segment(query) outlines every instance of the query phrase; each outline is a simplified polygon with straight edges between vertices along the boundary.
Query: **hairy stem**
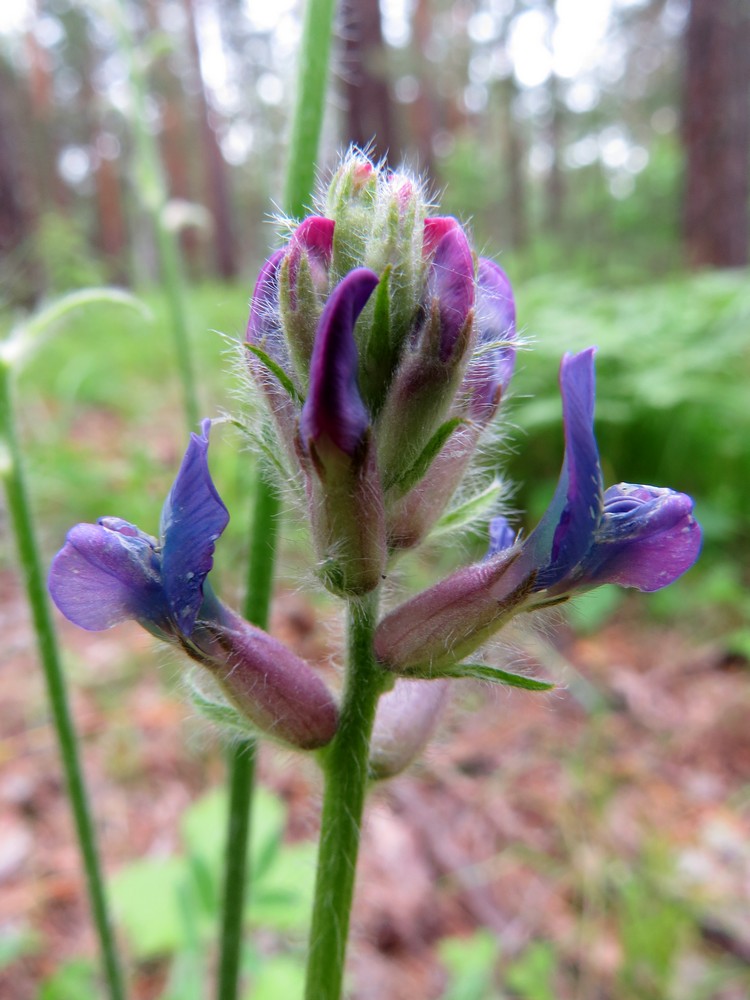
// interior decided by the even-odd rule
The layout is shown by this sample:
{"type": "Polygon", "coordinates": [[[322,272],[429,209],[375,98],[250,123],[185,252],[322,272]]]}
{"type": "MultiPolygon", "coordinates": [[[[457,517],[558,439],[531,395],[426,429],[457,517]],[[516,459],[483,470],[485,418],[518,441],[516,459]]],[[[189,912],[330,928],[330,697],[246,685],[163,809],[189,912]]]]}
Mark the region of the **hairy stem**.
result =
{"type": "Polygon", "coordinates": [[[360,602],[352,602],[349,609],[348,666],[339,730],[331,745],[322,753],[325,779],[325,785],[314,904],[307,965],[306,1000],[340,1000],[363,812],[369,777],[368,766],[372,730],[378,701],[384,686],[383,674],[374,657],[373,639],[377,618],[377,596],[372,594],[360,602]]]}
{"type": "Polygon", "coordinates": [[[69,706],[67,691],[41,563],[14,417],[10,368],[0,359],[0,475],[4,482],[8,508],[17,546],[51,710],[86,879],[90,904],[98,937],[105,978],[111,1000],[124,1000],[125,988],[110,919],[92,819],[80,760],[76,733],[69,706]]]}
{"type": "MultiPolygon", "coordinates": [[[[296,217],[301,216],[312,194],[325,101],[335,0],[308,0],[301,44],[296,104],[292,127],[283,202],[287,214],[296,217]]],[[[219,1000],[235,1000],[238,989],[243,915],[247,876],[247,858],[256,748],[252,740],[234,746],[230,755],[230,796],[219,973],[219,1000]]],[[[272,590],[279,510],[279,501],[268,471],[260,461],[254,493],[253,520],[250,539],[248,584],[244,612],[247,619],[260,627],[267,627],[272,590]]]]}

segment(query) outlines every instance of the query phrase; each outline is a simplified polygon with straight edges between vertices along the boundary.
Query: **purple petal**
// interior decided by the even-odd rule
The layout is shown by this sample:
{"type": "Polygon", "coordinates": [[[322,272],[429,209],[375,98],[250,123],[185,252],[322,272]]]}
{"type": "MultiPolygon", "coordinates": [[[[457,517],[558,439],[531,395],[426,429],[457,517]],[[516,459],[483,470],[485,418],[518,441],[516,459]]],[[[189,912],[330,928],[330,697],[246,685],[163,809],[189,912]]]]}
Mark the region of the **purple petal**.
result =
{"type": "Polygon", "coordinates": [[[583,558],[591,546],[594,532],[602,515],[602,484],[598,452],[593,427],[595,393],[594,352],[592,348],[575,355],[565,355],[561,366],[560,380],[563,408],[565,443],[565,458],[555,495],[540,523],[530,536],[524,548],[524,561],[530,559],[538,574],[535,589],[545,589],[562,580],[583,558]]]}
{"type": "Polygon", "coordinates": [[[192,632],[203,597],[203,584],[212,567],[215,544],[229,522],[229,514],[211,479],[207,459],[210,420],[203,420],[202,436],[193,433],[179,471],[162,510],[160,531],[163,548],[162,559],[162,577],[165,594],[172,615],[181,632],[189,636],[192,632]]]}
{"type": "Polygon", "coordinates": [[[515,542],[517,535],[516,531],[511,527],[507,518],[501,515],[495,517],[490,521],[489,528],[489,535],[490,543],[485,558],[488,559],[513,546],[515,542]]]}
{"type": "Polygon", "coordinates": [[[126,522],[115,518],[104,518],[97,524],[80,524],[71,529],[63,547],[53,560],[48,581],[49,592],[55,604],[65,617],[78,626],[91,631],[105,630],[130,618],[165,628],[168,613],[161,585],[159,556],[155,550],[156,541],[126,522]]]}
{"type": "Polygon", "coordinates": [[[279,361],[286,357],[286,348],[281,327],[278,297],[278,272],[286,251],[279,250],[266,260],[260,272],[254,290],[246,335],[247,342],[264,350],[275,360],[279,361]]]}
{"type": "Polygon", "coordinates": [[[480,417],[487,410],[494,412],[500,394],[508,387],[514,370],[515,358],[516,309],[511,284],[505,272],[494,262],[486,258],[479,259],[476,305],[477,347],[486,349],[479,355],[470,372],[470,378],[474,387],[471,409],[473,417],[480,417]]]}
{"type": "Polygon", "coordinates": [[[592,547],[581,565],[579,586],[591,587],[606,583],[613,583],[646,591],[654,591],[671,583],[693,565],[699,554],[701,545],[701,530],[693,515],[693,501],[689,496],[664,488],[619,484],[608,489],[604,496],[604,513],[592,547]]]}
{"type": "Polygon", "coordinates": [[[428,305],[436,301],[439,313],[440,331],[440,359],[446,362],[451,356],[456,343],[465,326],[470,311],[474,304],[474,264],[468,241],[462,229],[457,225],[448,229],[438,243],[430,268],[428,279],[428,305]]]}
{"type": "Polygon", "coordinates": [[[316,334],[310,368],[309,390],[300,418],[300,433],[305,444],[310,441],[317,442],[326,436],[341,451],[351,456],[355,453],[370,422],[370,418],[360,395],[357,381],[358,353],[354,335],[354,326],[361,312],[378,282],[378,276],[364,267],[352,271],[342,280],[330,295],[320,320],[316,334]]]}

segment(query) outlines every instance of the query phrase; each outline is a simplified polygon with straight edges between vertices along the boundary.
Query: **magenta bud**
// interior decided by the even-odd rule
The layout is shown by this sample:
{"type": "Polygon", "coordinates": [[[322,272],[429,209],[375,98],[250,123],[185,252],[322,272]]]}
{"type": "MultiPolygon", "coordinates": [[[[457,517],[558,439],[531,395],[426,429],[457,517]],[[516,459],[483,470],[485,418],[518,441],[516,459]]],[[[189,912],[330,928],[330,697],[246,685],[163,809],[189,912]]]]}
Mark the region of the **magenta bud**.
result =
{"type": "Polygon", "coordinates": [[[429,258],[435,251],[439,243],[447,233],[461,228],[459,222],[453,217],[429,217],[424,220],[423,241],[423,255],[425,259],[429,258]]]}
{"type": "Polygon", "coordinates": [[[410,680],[399,678],[392,689],[382,696],[378,705],[371,743],[370,768],[372,776],[378,779],[386,779],[403,771],[423,749],[435,728],[449,695],[449,682],[439,680],[410,680]]]}
{"type": "Polygon", "coordinates": [[[320,748],[330,742],[338,728],[338,711],[336,703],[327,687],[308,664],[289,650],[285,645],[221,605],[215,620],[200,623],[191,638],[194,647],[186,650],[210,672],[233,705],[264,734],[291,747],[309,750],[320,748]]]}
{"type": "Polygon", "coordinates": [[[315,287],[322,296],[328,292],[328,277],[333,251],[333,241],[335,224],[333,220],[320,216],[312,216],[305,219],[298,227],[292,235],[287,252],[289,261],[290,292],[292,300],[292,307],[296,309],[296,288],[299,265],[303,254],[307,255],[307,261],[315,287]]]}
{"type": "Polygon", "coordinates": [[[331,293],[318,325],[311,359],[309,389],[300,420],[300,435],[304,446],[326,447],[328,441],[341,452],[352,458],[360,445],[371,420],[360,395],[357,382],[358,353],[353,331],[356,321],[378,282],[377,274],[361,267],[349,273],[331,293]]]}

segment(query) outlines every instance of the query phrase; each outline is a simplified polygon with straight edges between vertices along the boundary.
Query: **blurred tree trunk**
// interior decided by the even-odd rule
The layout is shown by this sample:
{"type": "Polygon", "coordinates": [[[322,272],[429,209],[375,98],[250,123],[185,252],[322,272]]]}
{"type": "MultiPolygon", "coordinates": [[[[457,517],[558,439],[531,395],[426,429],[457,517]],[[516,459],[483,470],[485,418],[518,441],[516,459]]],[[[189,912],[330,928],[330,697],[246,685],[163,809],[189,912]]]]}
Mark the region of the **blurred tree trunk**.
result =
{"type": "Polygon", "coordinates": [[[236,278],[238,268],[231,195],[227,165],[222,153],[216,132],[217,113],[210,108],[201,67],[199,42],[195,19],[195,0],[183,0],[187,23],[189,47],[195,82],[195,90],[206,184],[205,189],[205,199],[213,217],[214,228],[213,239],[216,272],[224,279],[236,278]]]}
{"type": "Polygon", "coordinates": [[[750,171],[750,3],[746,0],[692,0],[686,36],[686,65],[683,116],[683,135],[686,158],[683,222],[688,263],[694,267],[709,265],[721,267],[742,266],[748,264],[748,186],[750,171]]]}
{"type": "Polygon", "coordinates": [[[560,98],[558,78],[554,72],[550,74],[548,85],[550,98],[550,118],[546,136],[550,149],[550,164],[546,177],[545,190],[546,200],[545,222],[551,232],[558,235],[562,228],[565,187],[562,165],[563,125],[563,106],[560,98]]]}
{"type": "Polygon", "coordinates": [[[29,179],[29,168],[23,141],[23,131],[20,119],[19,82],[10,66],[0,57],[0,262],[3,266],[1,275],[0,299],[8,299],[12,305],[31,306],[38,290],[39,278],[31,252],[30,239],[33,229],[33,194],[29,179]]]}
{"type": "Polygon", "coordinates": [[[514,116],[513,106],[517,91],[513,76],[511,75],[497,84],[501,110],[501,139],[503,150],[504,167],[507,179],[506,192],[506,215],[509,221],[511,246],[516,250],[523,250],[528,242],[527,201],[524,165],[524,144],[519,125],[514,116]]]}
{"type": "Polygon", "coordinates": [[[57,169],[59,146],[53,97],[52,75],[49,57],[30,29],[25,36],[26,57],[28,62],[28,84],[30,100],[29,143],[33,150],[33,161],[30,165],[34,173],[40,210],[59,209],[64,211],[68,202],[68,194],[57,169]]]}
{"type": "Polygon", "coordinates": [[[386,51],[383,40],[379,0],[350,0],[344,6],[344,66],[346,112],[344,141],[365,148],[370,148],[375,158],[387,156],[394,165],[401,160],[402,151],[395,131],[388,76],[386,51]]]}
{"type": "Polygon", "coordinates": [[[419,61],[416,72],[419,80],[419,91],[416,100],[409,105],[410,117],[410,133],[419,158],[419,168],[431,179],[436,178],[433,146],[432,144],[438,118],[437,111],[437,100],[433,84],[434,67],[431,66],[424,55],[427,50],[432,29],[432,15],[434,7],[429,0],[416,0],[413,18],[414,38],[414,54],[419,61]]]}

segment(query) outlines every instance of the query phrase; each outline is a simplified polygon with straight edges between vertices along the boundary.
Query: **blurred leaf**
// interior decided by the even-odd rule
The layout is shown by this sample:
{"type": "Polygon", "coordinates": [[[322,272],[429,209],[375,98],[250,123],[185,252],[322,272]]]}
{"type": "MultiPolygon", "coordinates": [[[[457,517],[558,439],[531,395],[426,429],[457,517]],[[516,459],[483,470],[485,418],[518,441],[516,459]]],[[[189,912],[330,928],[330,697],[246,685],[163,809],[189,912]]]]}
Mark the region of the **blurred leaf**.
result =
{"type": "Polygon", "coordinates": [[[140,959],[152,958],[179,950],[184,940],[184,929],[180,908],[179,893],[189,876],[187,861],[181,857],[147,858],[132,863],[116,874],[111,881],[111,894],[113,909],[125,931],[135,956],[140,959]]]}
{"type": "Polygon", "coordinates": [[[296,958],[291,955],[279,955],[264,959],[257,976],[254,976],[252,986],[245,995],[245,1000],[279,1000],[283,998],[301,997],[304,993],[305,967],[302,957],[296,958]]]}
{"type": "Polygon", "coordinates": [[[35,1000],[100,1000],[100,994],[92,964],[88,960],[74,959],[60,967],[57,971],[42,984],[35,1000]]]}
{"type": "Polygon", "coordinates": [[[559,1000],[554,985],[554,975],[557,964],[557,957],[551,944],[546,943],[538,942],[531,945],[508,969],[506,975],[507,984],[525,1000],[559,1000]]]}
{"type": "Polygon", "coordinates": [[[490,931],[484,929],[476,931],[471,937],[444,938],[439,945],[439,953],[441,961],[448,969],[450,981],[442,1000],[490,1000],[495,994],[492,989],[493,977],[499,954],[500,948],[498,940],[490,931]]]}
{"type": "Polygon", "coordinates": [[[580,596],[575,597],[568,605],[567,618],[574,629],[580,634],[586,635],[598,631],[613,615],[624,599],[623,589],[613,585],[605,585],[580,596]]]}

